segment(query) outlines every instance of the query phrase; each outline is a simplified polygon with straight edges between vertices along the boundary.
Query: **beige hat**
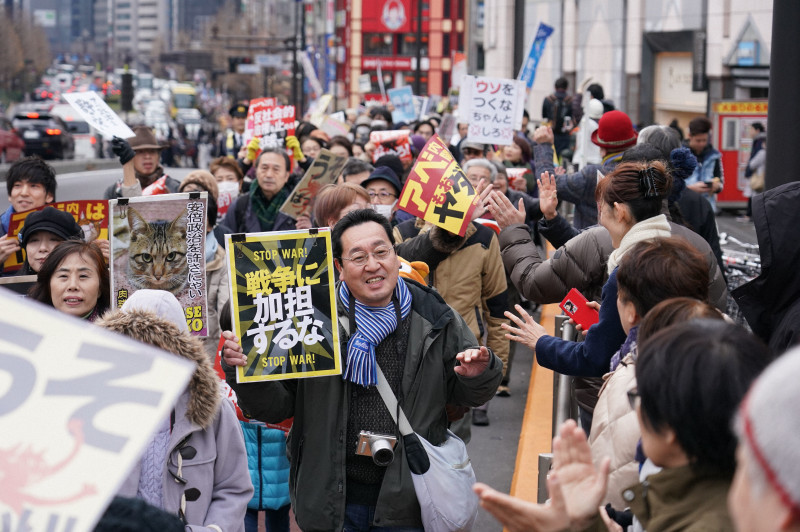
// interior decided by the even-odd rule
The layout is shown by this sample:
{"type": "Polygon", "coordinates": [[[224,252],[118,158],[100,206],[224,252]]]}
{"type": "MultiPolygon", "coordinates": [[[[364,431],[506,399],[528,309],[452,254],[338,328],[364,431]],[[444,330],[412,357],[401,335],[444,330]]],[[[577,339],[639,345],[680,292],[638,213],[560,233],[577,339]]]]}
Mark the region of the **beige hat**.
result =
{"type": "Polygon", "coordinates": [[[185,187],[190,184],[195,184],[197,185],[209,193],[213,198],[215,202],[218,201],[219,191],[215,177],[209,172],[205,170],[195,170],[186,175],[179,188],[179,192],[183,192],[185,187]]]}

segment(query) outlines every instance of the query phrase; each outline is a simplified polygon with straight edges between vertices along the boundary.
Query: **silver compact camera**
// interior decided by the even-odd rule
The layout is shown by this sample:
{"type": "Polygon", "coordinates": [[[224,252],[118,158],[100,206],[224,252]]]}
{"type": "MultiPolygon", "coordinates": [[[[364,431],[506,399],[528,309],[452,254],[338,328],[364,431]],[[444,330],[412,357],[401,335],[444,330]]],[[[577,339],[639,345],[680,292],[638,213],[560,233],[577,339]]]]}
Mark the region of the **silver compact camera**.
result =
{"type": "Polygon", "coordinates": [[[360,431],[356,452],[357,455],[366,456],[371,456],[375,464],[379,466],[387,466],[394,460],[394,448],[397,442],[397,437],[390,435],[373,433],[369,431],[360,431]]]}

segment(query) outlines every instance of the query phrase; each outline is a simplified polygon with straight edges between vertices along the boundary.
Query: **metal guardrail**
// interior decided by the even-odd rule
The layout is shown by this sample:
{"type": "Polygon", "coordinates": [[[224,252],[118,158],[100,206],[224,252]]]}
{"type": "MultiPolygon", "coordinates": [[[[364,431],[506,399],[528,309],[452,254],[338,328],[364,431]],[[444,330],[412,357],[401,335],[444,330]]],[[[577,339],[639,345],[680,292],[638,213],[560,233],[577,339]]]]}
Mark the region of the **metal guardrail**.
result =
{"type": "MultiPolygon", "coordinates": [[[[89,159],[67,160],[50,160],[46,161],[49,165],[53,167],[57,175],[71,173],[99,170],[108,169],[120,169],[121,167],[118,158],[107,158],[103,159],[89,159]]],[[[5,182],[7,172],[11,164],[0,165],[0,182],[5,182]]]]}

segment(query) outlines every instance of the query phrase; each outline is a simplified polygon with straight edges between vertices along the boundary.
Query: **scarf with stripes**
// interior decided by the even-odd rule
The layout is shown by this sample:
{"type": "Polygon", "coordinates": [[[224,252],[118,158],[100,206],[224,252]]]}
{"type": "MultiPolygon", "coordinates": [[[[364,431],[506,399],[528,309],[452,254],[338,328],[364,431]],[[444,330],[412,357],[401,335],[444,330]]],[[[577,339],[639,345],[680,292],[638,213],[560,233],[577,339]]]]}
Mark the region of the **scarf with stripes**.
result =
{"type": "MultiPolygon", "coordinates": [[[[355,303],[355,315],[356,330],[352,334],[348,342],[347,364],[342,378],[365,387],[377,385],[376,356],[376,347],[398,327],[398,313],[401,320],[410,314],[412,298],[410,291],[402,278],[398,278],[392,302],[383,307],[371,307],[353,299],[355,303]]],[[[351,295],[346,283],[342,281],[339,290],[339,296],[346,310],[350,310],[351,295]]]]}

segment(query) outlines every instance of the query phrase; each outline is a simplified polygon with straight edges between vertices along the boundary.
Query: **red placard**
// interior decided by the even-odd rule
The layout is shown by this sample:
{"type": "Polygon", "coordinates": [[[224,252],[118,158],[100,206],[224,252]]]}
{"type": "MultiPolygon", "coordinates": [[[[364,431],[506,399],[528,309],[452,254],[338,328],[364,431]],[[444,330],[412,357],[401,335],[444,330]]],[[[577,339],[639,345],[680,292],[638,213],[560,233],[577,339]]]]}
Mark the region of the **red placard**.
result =
{"type": "Polygon", "coordinates": [[[407,179],[398,203],[400,209],[461,236],[465,234],[478,200],[476,193],[449,151],[446,143],[437,135],[433,135],[421,152],[407,179]]]}
{"type": "Polygon", "coordinates": [[[372,33],[407,33],[412,31],[412,9],[411,0],[371,0],[363,3],[363,12],[362,31],[372,33]]]}
{"type": "Polygon", "coordinates": [[[414,159],[411,152],[410,135],[410,131],[406,130],[393,130],[391,131],[375,131],[370,134],[370,141],[376,146],[372,158],[374,163],[382,156],[388,154],[396,154],[404,163],[409,163],[414,159]]]}

